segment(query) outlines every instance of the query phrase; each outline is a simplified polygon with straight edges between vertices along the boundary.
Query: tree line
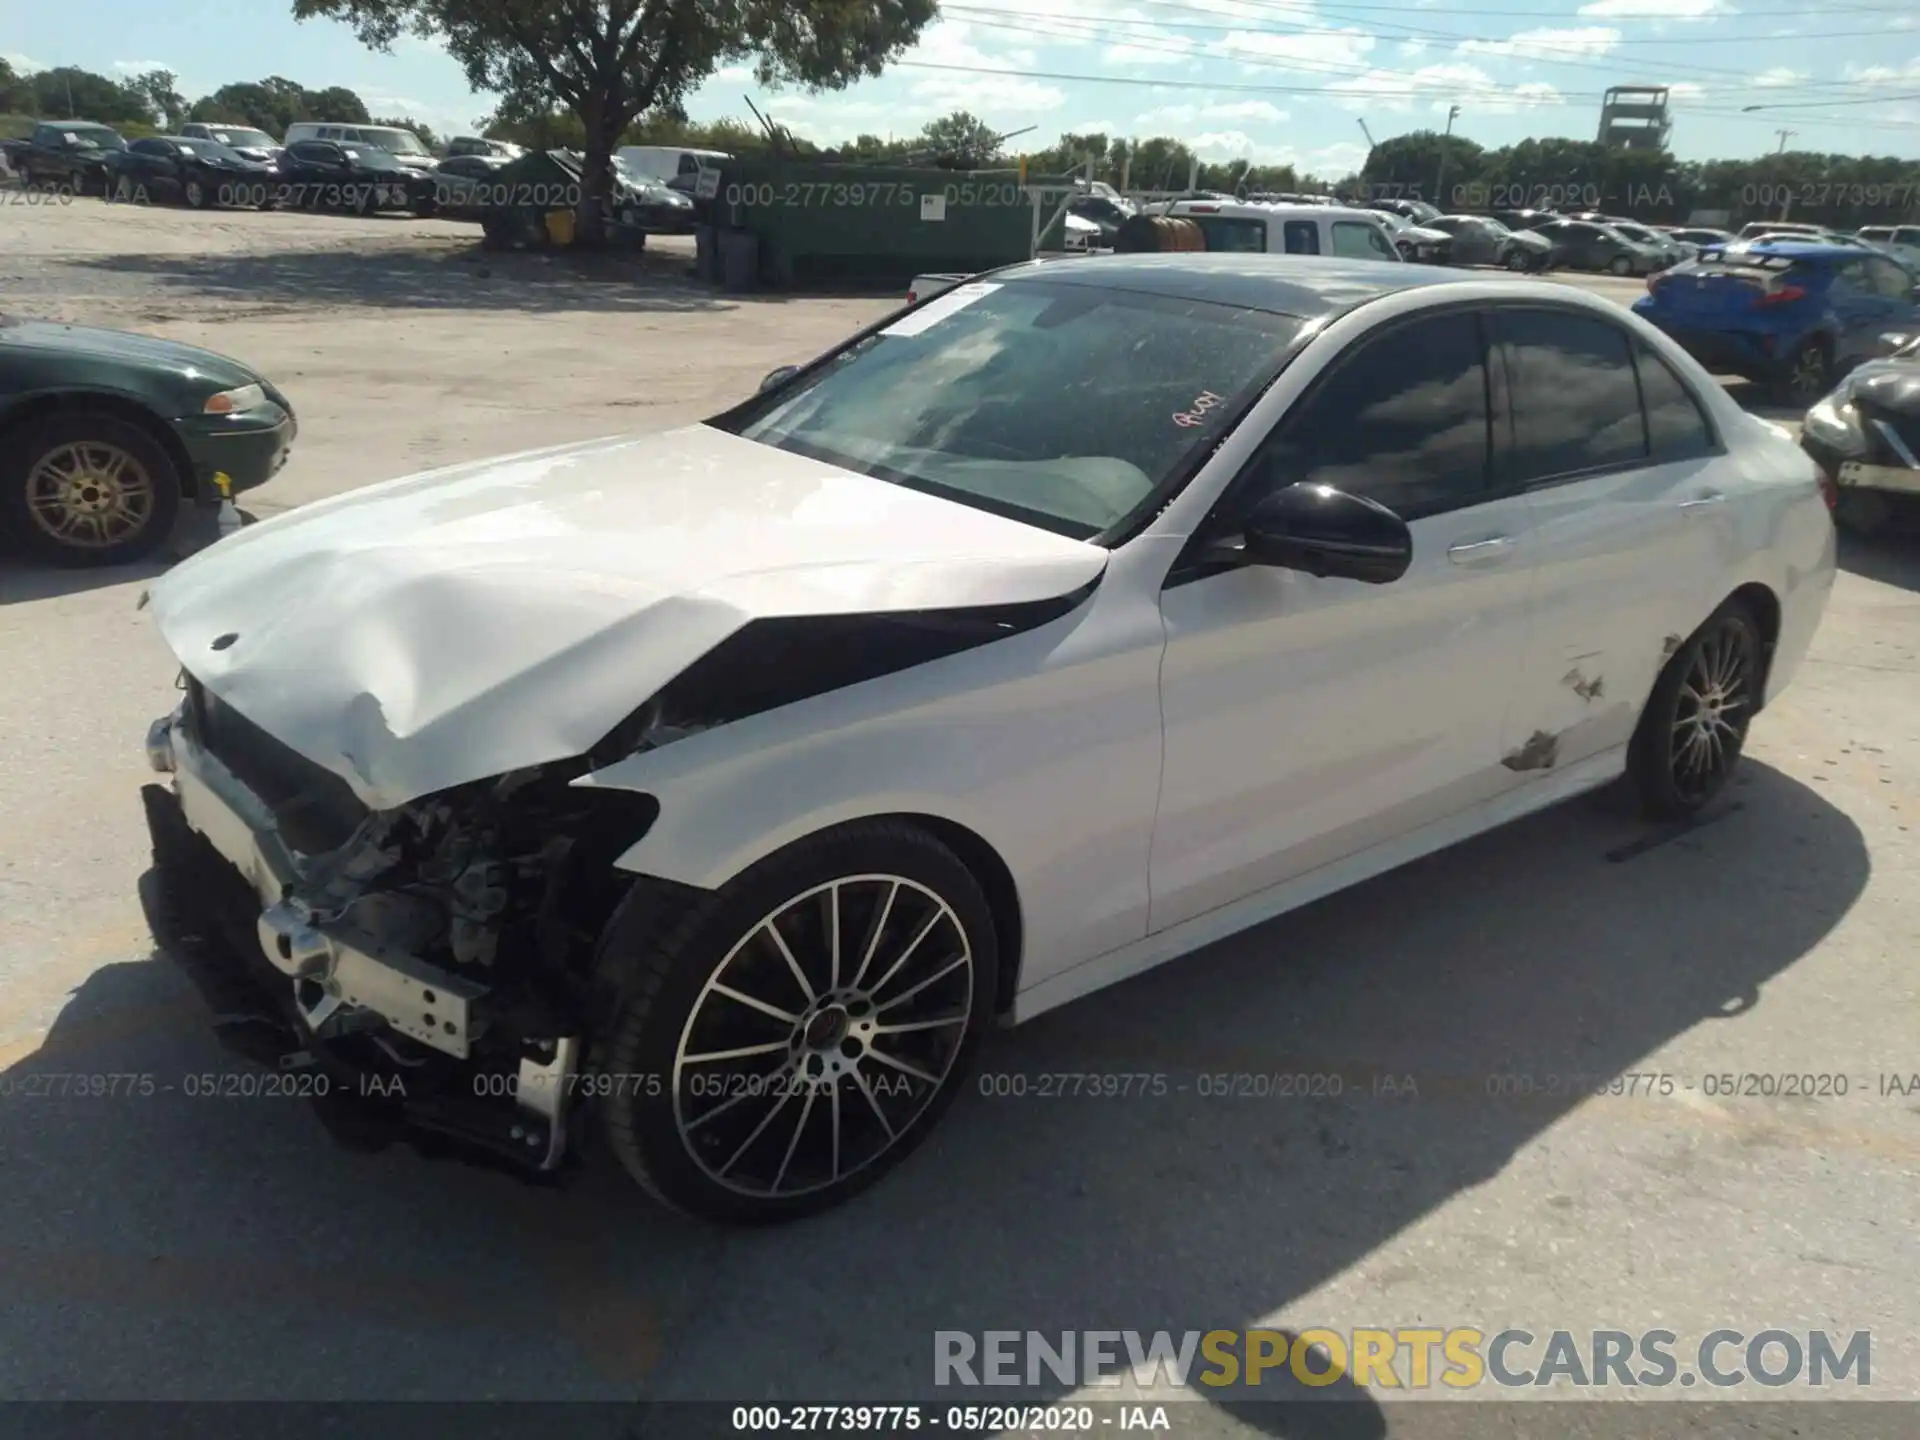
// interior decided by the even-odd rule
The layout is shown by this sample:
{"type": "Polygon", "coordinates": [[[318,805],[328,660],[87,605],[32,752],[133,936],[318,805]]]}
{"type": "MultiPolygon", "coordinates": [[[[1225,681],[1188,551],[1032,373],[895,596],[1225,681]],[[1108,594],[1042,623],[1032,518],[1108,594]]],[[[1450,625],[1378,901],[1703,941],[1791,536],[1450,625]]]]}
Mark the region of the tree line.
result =
{"type": "Polygon", "coordinates": [[[376,117],[356,92],[341,85],[312,90],[283,77],[227,84],[191,102],[179,93],[174,73],[160,68],[119,80],[70,65],[23,74],[0,58],[0,115],[36,118],[86,119],[112,125],[131,138],[170,131],[187,122],[222,123],[259,129],[278,137],[296,120],[396,125],[413,130],[431,149],[440,141],[430,127],[409,117],[376,117]]]}

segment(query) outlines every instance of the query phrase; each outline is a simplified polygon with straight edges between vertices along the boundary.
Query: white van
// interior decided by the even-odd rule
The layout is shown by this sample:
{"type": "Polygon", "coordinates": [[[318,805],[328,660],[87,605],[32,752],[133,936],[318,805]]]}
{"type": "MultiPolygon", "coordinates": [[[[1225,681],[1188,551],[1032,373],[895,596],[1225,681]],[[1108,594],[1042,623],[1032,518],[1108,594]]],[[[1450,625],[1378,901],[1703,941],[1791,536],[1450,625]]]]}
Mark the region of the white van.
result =
{"type": "Polygon", "coordinates": [[[1871,225],[1861,227],[1854,232],[1857,238],[1889,252],[1910,267],[1920,268],[1920,225],[1871,225]]]}
{"type": "Polygon", "coordinates": [[[288,126],[282,143],[289,148],[297,142],[318,140],[360,145],[390,152],[403,166],[424,171],[435,167],[436,159],[416,134],[404,128],[372,125],[325,122],[295,122],[288,126]]]}
{"type": "Polygon", "coordinates": [[[1270,204],[1207,200],[1176,201],[1165,214],[1193,221],[1203,231],[1208,252],[1315,254],[1395,262],[1404,260],[1385,224],[1377,216],[1356,208],[1314,204],[1270,204]]]}
{"type": "Polygon", "coordinates": [[[624,146],[619,149],[618,156],[632,172],[662,183],[669,183],[682,176],[694,175],[703,169],[714,169],[733,157],[726,152],[678,147],[642,146],[624,146]]]}

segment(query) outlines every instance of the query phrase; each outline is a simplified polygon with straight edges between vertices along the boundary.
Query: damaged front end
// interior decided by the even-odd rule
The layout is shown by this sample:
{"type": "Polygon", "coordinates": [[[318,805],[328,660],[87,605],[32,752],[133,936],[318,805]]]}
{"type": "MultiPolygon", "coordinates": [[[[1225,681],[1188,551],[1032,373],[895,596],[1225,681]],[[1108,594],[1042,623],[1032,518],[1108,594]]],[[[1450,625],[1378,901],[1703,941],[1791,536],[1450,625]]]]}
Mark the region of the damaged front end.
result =
{"type": "MultiPolygon", "coordinates": [[[[149,785],[145,797],[159,875],[187,935],[219,939],[234,979],[271,1002],[284,1067],[315,1067],[328,1081],[304,1092],[324,1096],[335,1120],[350,1110],[362,1138],[390,1121],[395,1134],[438,1134],[530,1171],[555,1171],[567,1154],[567,1125],[602,1004],[594,990],[594,952],[605,921],[634,885],[658,884],[617,871],[612,862],[652,825],[658,807],[644,794],[573,787],[585,760],[531,768],[448,790],[385,811],[370,811],[337,778],[275,741],[188,678],[184,702],[149,733],[148,759],[173,785],[149,785]]],[[[242,1048],[252,1058],[274,1062],[257,1017],[242,1048]]]]}

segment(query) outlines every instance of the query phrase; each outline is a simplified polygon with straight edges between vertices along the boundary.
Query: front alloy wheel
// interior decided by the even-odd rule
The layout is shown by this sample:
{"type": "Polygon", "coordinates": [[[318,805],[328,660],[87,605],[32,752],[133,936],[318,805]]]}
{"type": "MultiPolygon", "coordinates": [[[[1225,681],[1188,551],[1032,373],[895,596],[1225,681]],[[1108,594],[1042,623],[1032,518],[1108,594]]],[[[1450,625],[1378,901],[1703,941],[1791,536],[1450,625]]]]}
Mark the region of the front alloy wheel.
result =
{"type": "Polygon", "coordinates": [[[921,830],[892,822],[866,822],[805,840],[758,865],[683,916],[671,935],[644,936],[642,923],[616,918],[602,956],[622,969],[634,943],[647,946],[598,1068],[609,1078],[588,1092],[603,1096],[608,1135],[631,1174],[660,1199],[698,1217],[741,1223],[785,1219],[827,1208],[873,1182],[917,1144],[952,1097],[992,1009],[997,959],[991,915],[976,880],[951,851],[921,830]]]}
{"type": "Polygon", "coordinates": [[[122,563],[143,557],[168,538],[177,513],[182,489],[178,471],[164,448],[144,430],[116,416],[81,412],[52,418],[25,432],[9,432],[0,443],[0,511],[21,543],[42,558],[72,567],[122,563]]]}
{"type": "Polygon", "coordinates": [[[1714,615],[1672,658],[1657,683],[1630,749],[1629,772],[1649,812],[1657,818],[1680,819],[1696,813],[1718,795],[1730,779],[1742,753],[1749,724],[1760,701],[1765,649],[1751,612],[1733,600],[1714,615]]]}
{"type": "Polygon", "coordinates": [[[209,198],[205,185],[200,180],[188,180],[184,187],[184,198],[188,207],[195,209],[206,208],[209,198]]]}
{"type": "Polygon", "coordinates": [[[1830,387],[1830,368],[1825,350],[1817,341],[1807,341],[1795,352],[1779,385],[1782,398],[1795,406],[1811,406],[1823,397],[1830,387]]]}
{"type": "Polygon", "coordinates": [[[1527,252],[1517,247],[1509,250],[1505,258],[1505,265],[1510,271],[1523,272],[1532,268],[1527,252]]]}

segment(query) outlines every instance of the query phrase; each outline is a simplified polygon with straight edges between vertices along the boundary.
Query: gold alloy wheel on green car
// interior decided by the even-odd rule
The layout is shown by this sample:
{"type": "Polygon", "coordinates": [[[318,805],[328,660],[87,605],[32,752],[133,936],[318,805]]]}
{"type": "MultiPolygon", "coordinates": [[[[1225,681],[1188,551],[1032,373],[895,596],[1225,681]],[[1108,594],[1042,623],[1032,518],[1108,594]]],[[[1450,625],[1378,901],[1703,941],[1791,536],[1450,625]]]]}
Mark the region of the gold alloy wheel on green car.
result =
{"type": "Polygon", "coordinates": [[[73,441],[46,452],[34,466],[27,480],[27,511],[36,526],[59,545],[100,550],[124,543],[139,533],[151,520],[155,501],[155,483],[141,462],[119,446],[97,441],[73,441]]]}

